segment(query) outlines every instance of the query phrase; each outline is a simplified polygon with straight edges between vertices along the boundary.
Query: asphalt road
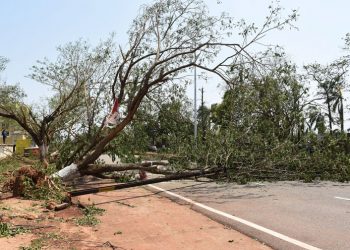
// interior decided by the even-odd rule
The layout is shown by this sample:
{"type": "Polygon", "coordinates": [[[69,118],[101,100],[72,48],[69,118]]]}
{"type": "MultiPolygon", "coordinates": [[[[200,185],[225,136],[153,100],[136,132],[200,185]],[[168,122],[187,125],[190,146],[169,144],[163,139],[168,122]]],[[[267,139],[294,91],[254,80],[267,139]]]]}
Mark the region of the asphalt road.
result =
{"type": "Polygon", "coordinates": [[[231,226],[236,229],[266,243],[276,249],[304,249],[294,244],[293,239],[306,244],[312,249],[346,250],[350,249],[350,184],[325,182],[313,183],[291,182],[263,183],[254,183],[246,185],[239,185],[223,183],[205,182],[200,183],[188,180],[189,181],[176,181],[157,184],[156,186],[170,191],[217,210],[229,215],[237,217],[268,229],[273,233],[267,233],[243,223],[238,222],[229,218],[225,219],[210,212],[197,209],[204,213],[208,212],[209,216],[231,226]],[[291,241],[285,240],[289,237],[291,241]]]}

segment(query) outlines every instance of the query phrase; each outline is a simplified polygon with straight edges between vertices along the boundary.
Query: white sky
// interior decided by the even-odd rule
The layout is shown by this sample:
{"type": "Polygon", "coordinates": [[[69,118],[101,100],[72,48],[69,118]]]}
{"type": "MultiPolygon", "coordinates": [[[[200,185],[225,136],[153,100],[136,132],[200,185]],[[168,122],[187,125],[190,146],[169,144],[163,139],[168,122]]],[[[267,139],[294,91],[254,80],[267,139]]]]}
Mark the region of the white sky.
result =
{"type": "MultiPolygon", "coordinates": [[[[20,82],[28,95],[30,101],[37,101],[46,95],[44,88],[40,88],[37,83],[25,77],[30,72],[29,68],[34,65],[36,60],[46,57],[55,59],[56,51],[56,46],[81,38],[89,40],[92,44],[96,44],[99,40],[106,38],[111,32],[115,32],[119,43],[124,44],[126,39],[126,32],[132,20],[138,12],[139,7],[143,4],[153,2],[149,0],[135,0],[131,1],[119,0],[37,0],[33,1],[23,0],[0,1],[0,29],[1,33],[0,46],[0,54],[11,60],[2,76],[8,83],[15,83],[20,82]]],[[[300,16],[297,23],[299,30],[276,32],[271,33],[264,41],[268,43],[278,44],[284,47],[290,58],[300,67],[304,64],[314,62],[326,63],[342,55],[343,38],[347,32],[350,32],[350,1],[344,0],[281,0],[279,4],[285,8],[285,13],[292,9],[298,9],[300,16]]],[[[205,0],[213,14],[218,14],[224,10],[238,19],[244,18],[257,23],[262,23],[267,13],[267,6],[272,2],[267,0],[221,0],[221,4],[217,5],[217,0],[205,0]]],[[[219,101],[222,94],[221,90],[217,88],[217,80],[213,79],[208,80],[209,84],[205,86],[205,100],[208,105],[219,101]]],[[[203,81],[199,79],[198,88],[202,87],[203,81]]]]}

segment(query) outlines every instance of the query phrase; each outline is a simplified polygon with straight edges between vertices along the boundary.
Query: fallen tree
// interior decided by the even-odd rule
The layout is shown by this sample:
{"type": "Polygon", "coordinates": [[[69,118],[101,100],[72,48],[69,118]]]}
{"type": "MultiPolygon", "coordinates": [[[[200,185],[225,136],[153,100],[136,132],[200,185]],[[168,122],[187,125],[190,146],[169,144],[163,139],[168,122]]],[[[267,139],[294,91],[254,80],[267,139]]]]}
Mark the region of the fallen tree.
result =
{"type": "Polygon", "coordinates": [[[104,128],[89,142],[83,145],[82,154],[73,163],[57,174],[63,179],[79,176],[85,173],[90,166],[103,153],[106,146],[120,134],[133,119],[145,97],[157,89],[168,83],[181,80],[190,69],[196,67],[202,70],[216,75],[226,82],[230,82],[230,76],[226,74],[229,69],[247,64],[253,67],[262,67],[263,55],[254,55],[247,50],[262,39],[269,31],[291,26],[297,15],[295,11],[285,19],[281,20],[280,7],[269,7],[270,12],[265,21],[260,28],[244,22],[234,22],[232,18],[227,15],[219,17],[210,16],[207,8],[202,1],[194,0],[187,0],[183,1],[177,0],[166,1],[160,0],[151,5],[144,7],[142,13],[134,20],[129,32],[129,42],[128,47],[125,51],[120,47],[114,79],[111,85],[113,99],[118,99],[124,114],[114,128],[104,128]],[[237,30],[242,37],[236,41],[231,41],[230,36],[233,30],[237,30]],[[225,56],[219,53],[225,49],[225,56]]]}
{"type": "MultiPolygon", "coordinates": [[[[58,59],[58,64],[45,62],[44,67],[34,68],[33,78],[58,90],[60,95],[52,100],[53,110],[39,119],[30,108],[17,100],[14,105],[0,107],[0,115],[15,120],[30,134],[41,149],[42,161],[45,157],[52,136],[67,137],[74,146],[73,150],[68,149],[64,168],[55,174],[65,180],[69,180],[91,172],[114,171],[122,166],[92,166],[101,154],[105,152],[106,148],[133,120],[145,98],[151,98],[156,91],[169,84],[186,84],[186,74],[194,68],[213,74],[230,84],[230,71],[248,64],[253,68],[267,67],[264,63],[265,54],[256,52],[263,37],[272,30],[292,27],[297,15],[295,11],[285,18],[281,17],[281,8],[277,6],[270,6],[268,15],[260,27],[241,21],[235,22],[233,18],[226,14],[218,17],[210,15],[207,6],[200,0],[159,0],[143,8],[140,15],[135,18],[128,32],[129,37],[126,49],[120,48],[113,62],[103,63],[112,56],[109,49],[96,49],[92,56],[86,55],[83,46],[72,52],[72,58],[79,58],[82,52],[87,61],[74,60],[66,67],[58,59]],[[119,102],[120,110],[115,127],[106,127],[100,111],[103,106],[96,103],[113,103],[115,99],[119,102]],[[75,118],[85,114],[87,123],[75,118]],[[236,31],[240,36],[233,36],[236,31]],[[110,90],[110,97],[105,93],[110,90]]],[[[136,166],[123,166],[127,168],[136,168],[136,166]]]]}

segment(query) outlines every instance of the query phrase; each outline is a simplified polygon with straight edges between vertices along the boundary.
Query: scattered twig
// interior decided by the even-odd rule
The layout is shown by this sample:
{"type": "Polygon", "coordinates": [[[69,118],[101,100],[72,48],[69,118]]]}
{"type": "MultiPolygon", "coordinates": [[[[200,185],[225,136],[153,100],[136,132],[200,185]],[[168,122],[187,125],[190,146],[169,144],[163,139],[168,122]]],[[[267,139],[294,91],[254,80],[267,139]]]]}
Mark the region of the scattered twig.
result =
{"type": "Polygon", "coordinates": [[[36,229],[48,228],[57,227],[52,225],[42,226],[31,225],[27,225],[17,224],[19,225],[14,225],[15,228],[18,228],[31,229],[31,230],[36,229]]]}
{"type": "Polygon", "coordinates": [[[104,247],[109,247],[113,249],[114,250],[120,248],[118,249],[123,249],[125,248],[118,247],[113,245],[110,241],[107,241],[101,245],[104,247]]]}

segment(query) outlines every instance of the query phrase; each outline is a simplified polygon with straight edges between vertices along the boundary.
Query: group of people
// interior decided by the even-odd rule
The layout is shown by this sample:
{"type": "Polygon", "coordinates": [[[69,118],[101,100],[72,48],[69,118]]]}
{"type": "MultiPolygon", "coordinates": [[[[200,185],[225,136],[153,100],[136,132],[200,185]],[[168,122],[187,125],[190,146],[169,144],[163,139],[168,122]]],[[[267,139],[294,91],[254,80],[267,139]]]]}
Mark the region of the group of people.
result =
{"type": "Polygon", "coordinates": [[[6,139],[9,134],[8,130],[7,132],[5,128],[3,128],[1,133],[2,135],[3,140],[3,144],[6,144],[6,139]]]}

